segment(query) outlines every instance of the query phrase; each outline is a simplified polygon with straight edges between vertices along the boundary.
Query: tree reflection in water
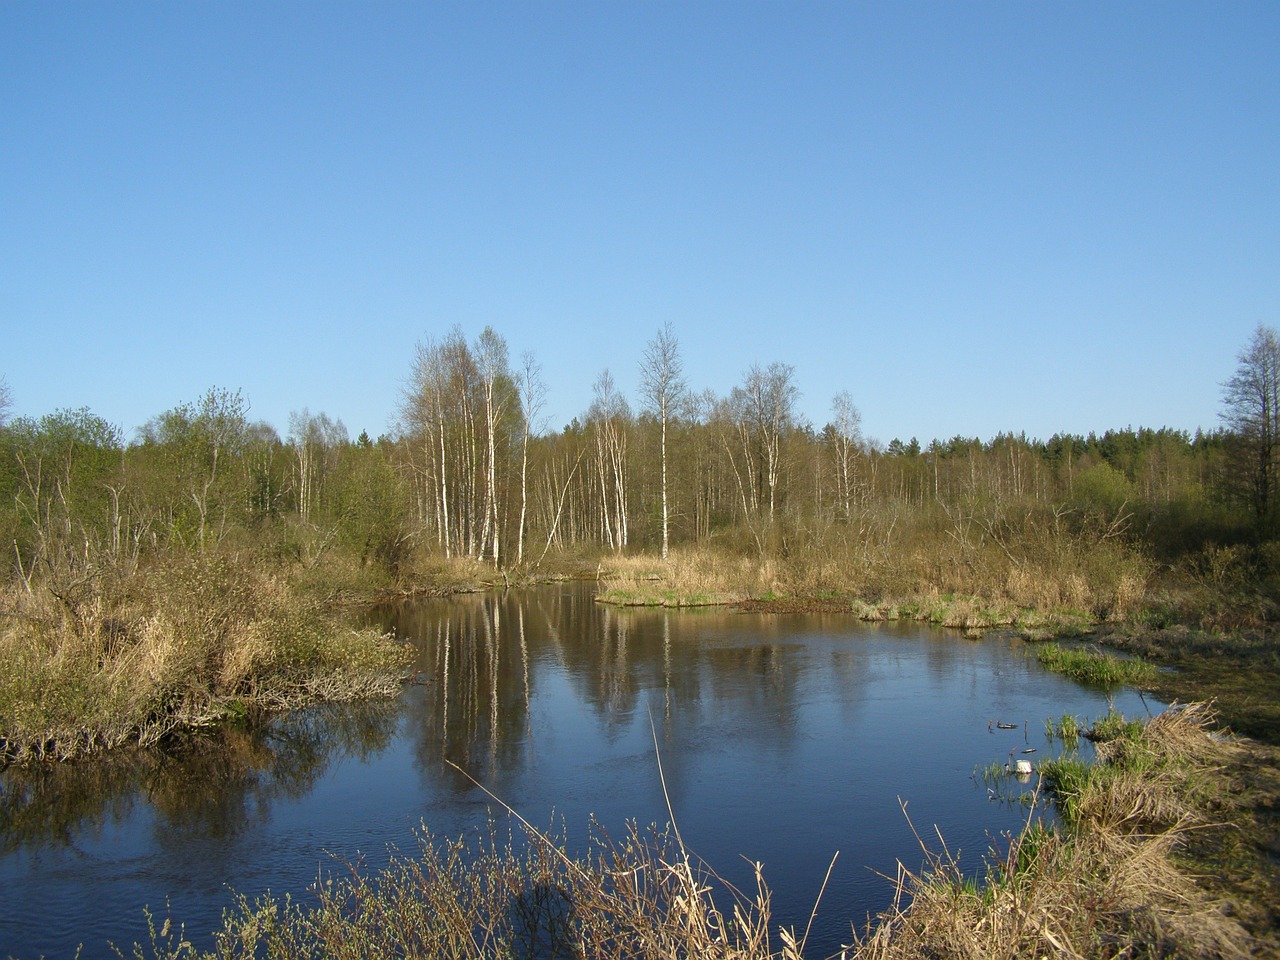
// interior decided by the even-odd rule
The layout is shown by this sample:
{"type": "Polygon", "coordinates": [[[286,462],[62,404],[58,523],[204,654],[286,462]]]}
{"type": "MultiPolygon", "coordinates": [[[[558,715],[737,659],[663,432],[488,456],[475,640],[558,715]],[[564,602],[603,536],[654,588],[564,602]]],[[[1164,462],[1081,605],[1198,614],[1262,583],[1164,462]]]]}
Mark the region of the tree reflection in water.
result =
{"type": "MultiPolygon", "coordinates": [[[[0,885],[13,892],[9,912],[0,918],[0,940],[17,955],[71,955],[80,939],[132,941],[142,906],[170,901],[192,937],[209,937],[227,903],[227,889],[253,897],[268,889],[302,898],[337,857],[358,860],[377,872],[418,827],[445,838],[482,837],[494,806],[477,782],[532,822],[555,826],[572,852],[585,852],[587,823],[617,834],[629,824],[666,823],[672,810],[690,847],[734,883],[751,883],[750,862],[767,862],[776,918],[806,923],[819,875],[837,848],[846,852],[813,931],[813,943],[838,944],[852,918],[884,905],[883,873],[919,852],[898,800],[909,799],[915,817],[977,857],[995,832],[1026,821],[1022,806],[992,804],[972,771],[1025,739],[1023,728],[1002,737],[988,731],[991,716],[1032,720],[1053,715],[1099,716],[1112,704],[1101,694],[1044,671],[1017,639],[992,637],[977,643],[915,624],[862,624],[847,616],[612,608],[595,603],[591,583],[410,603],[369,613],[370,619],[415,643],[421,680],[395,702],[320,709],[278,717],[259,731],[229,729],[182,750],[120,753],[105,760],[0,773],[0,885]],[[660,781],[655,761],[655,733],[665,775],[660,781]],[[75,915],[79,931],[54,922],[75,915]]],[[[547,910],[552,930],[557,899],[548,891],[511,909],[547,910]]],[[[1121,693],[1113,705],[1129,715],[1144,708],[1136,696],[1121,693]]],[[[536,953],[545,923],[526,938],[536,953]]]]}
{"type": "Polygon", "coordinates": [[[131,818],[140,802],[150,804],[155,811],[160,835],[198,831],[214,838],[240,834],[252,823],[267,819],[273,800],[304,796],[334,763],[346,757],[364,758],[385,749],[394,733],[400,705],[392,700],[349,704],[329,704],[276,716],[250,728],[227,726],[169,749],[123,750],[85,761],[12,767],[0,773],[0,853],[10,853],[25,846],[71,845],[76,837],[131,818]]]}
{"type": "MultiPolygon", "coordinates": [[[[637,716],[652,715],[664,750],[671,747],[671,779],[680,782],[689,738],[706,737],[718,719],[730,715],[749,720],[734,733],[772,751],[787,751],[795,739],[806,672],[816,665],[787,655],[788,627],[774,618],[746,617],[724,610],[690,612],[616,608],[595,603],[590,591],[571,585],[562,590],[479,594],[385,609],[379,623],[418,646],[417,668],[427,681],[422,695],[407,708],[419,768],[459,798],[473,794],[473,779],[502,793],[534,764],[531,704],[555,695],[541,684],[569,684],[574,701],[583,704],[606,743],[635,733],[637,716]],[[752,643],[716,642],[749,631],[752,643]]],[[[864,681],[865,669],[854,655],[820,666],[840,677],[852,695],[864,681]]]]}

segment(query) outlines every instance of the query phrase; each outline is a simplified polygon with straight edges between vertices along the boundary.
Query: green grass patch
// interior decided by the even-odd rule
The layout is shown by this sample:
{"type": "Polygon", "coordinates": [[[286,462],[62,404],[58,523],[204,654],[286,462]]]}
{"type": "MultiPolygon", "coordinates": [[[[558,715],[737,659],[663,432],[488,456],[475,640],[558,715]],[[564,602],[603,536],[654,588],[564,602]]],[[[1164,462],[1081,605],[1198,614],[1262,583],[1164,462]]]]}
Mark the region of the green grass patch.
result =
{"type": "Polygon", "coordinates": [[[1136,686],[1148,683],[1155,677],[1156,668],[1148,662],[1137,659],[1124,659],[1089,649],[1074,647],[1065,647],[1056,643],[1047,643],[1037,649],[1036,656],[1039,663],[1047,669],[1065,675],[1078,682],[1109,689],[1121,686],[1136,686]]]}
{"type": "Polygon", "coordinates": [[[1095,721],[1093,725],[1086,734],[1092,741],[1105,743],[1124,740],[1134,743],[1139,742],[1143,728],[1142,721],[1125,718],[1120,712],[1112,709],[1105,716],[1095,721]]]}
{"type": "Polygon", "coordinates": [[[1046,722],[1046,735],[1050,741],[1059,739],[1067,748],[1072,749],[1077,746],[1082,730],[1080,722],[1074,715],[1064,714],[1058,719],[1049,718],[1046,722]]]}
{"type": "Polygon", "coordinates": [[[1067,608],[1050,611],[1042,611],[1027,609],[1020,610],[1014,624],[1024,639],[1034,642],[1043,642],[1058,639],[1078,638],[1091,634],[1095,628],[1094,618],[1088,612],[1067,608]]]}

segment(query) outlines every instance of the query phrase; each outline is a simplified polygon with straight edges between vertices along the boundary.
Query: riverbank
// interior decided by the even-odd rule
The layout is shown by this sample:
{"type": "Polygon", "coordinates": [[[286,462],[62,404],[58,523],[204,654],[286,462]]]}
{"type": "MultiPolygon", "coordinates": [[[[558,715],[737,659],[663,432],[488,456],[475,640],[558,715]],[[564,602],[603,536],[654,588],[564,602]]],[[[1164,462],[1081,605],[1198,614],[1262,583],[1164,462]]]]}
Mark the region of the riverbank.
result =
{"type": "Polygon", "coordinates": [[[399,690],[410,658],[407,647],[373,630],[352,628],[335,609],[297,589],[285,576],[229,552],[182,555],[119,579],[106,570],[77,584],[10,589],[3,598],[5,615],[0,639],[0,763],[68,759],[125,745],[149,746],[220,723],[247,721],[259,713],[321,702],[392,696],[399,690]]]}
{"type": "MultiPolygon", "coordinates": [[[[254,947],[278,949],[281,957],[340,953],[344,943],[358,956],[396,949],[396,936],[436,937],[441,956],[504,956],[514,937],[530,935],[526,929],[491,914],[468,914],[474,907],[510,913],[513,903],[523,903],[567,936],[582,928],[603,939],[609,929],[620,930],[631,946],[582,954],[669,957],[696,951],[701,955],[736,955],[744,960],[804,956],[803,931],[794,931],[794,950],[769,919],[767,888],[743,903],[717,902],[707,895],[707,877],[694,858],[666,840],[641,853],[640,838],[625,838],[621,846],[602,845],[596,852],[606,860],[577,861],[583,874],[606,870],[597,885],[556,875],[524,858],[531,850],[573,872],[553,847],[520,845],[519,856],[503,848],[502,827],[497,835],[480,839],[477,846],[450,853],[446,842],[397,859],[390,870],[352,879],[353,887],[340,882],[308,899],[305,912],[286,900],[241,902],[222,931],[227,955],[249,955],[254,947]],[[663,892],[651,888],[638,903],[605,898],[598,892],[621,872],[638,870],[692,878],[663,892]],[[596,913],[593,920],[578,920],[579,901],[561,897],[555,890],[570,891],[596,913]],[[642,953],[636,942],[666,943],[667,952],[642,953]],[[475,857],[489,872],[467,873],[461,861],[475,857]],[[407,931],[384,929],[396,917],[411,920],[407,931]],[[480,943],[459,936],[465,929],[484,933],[480,943]],[[564,903],[573,903],[573,924],[564,925],[564,903]],[[437,874],[426,887],[421,884],[424,871],[437,874]],[[536,876],[559,886],[548,887],[529,879],[536,876]],[[323,930],[340,939],[315,940],[323,930]],[[715,926],[717,913],[731,927],[715,926]],[[711,916],[706,931],[696,925],[711,916]],[[525,898],[529,890],[545,891],[525,898]]],[[[1117,773],[1099,776],[1073,771],[1076,782],[1114,793],[1117,806],[1134,798],[1134,781],[1160,780],[1172,784],[1175,799],[1191,798],[1199,811],[1193,827],[1155,844],[1138,843],[1134,872],[1144,869],[1183,899],[1137,917],[1129,931],[1111,910],[1082,914],[1079,922],[1103,939],[1087,952],[1088,941],[1064,941],[1086,956],[1105,956],[1128,950],[1130,955],[1237,955],[1240,942],[1254,955],[1265,955],[1274,941],[1275,918],[1268,905],[1279,901],[1280,886],[1266,868],[1275,847],[1274,817],[1267,813],[1280,808],[1280,790],[1275,783],[1276,753],[1256,752],[1253,745],[1222,739],[1204,722],[1199,735],[1183,737],[1187,744],[1209,743],[1213,751],[1173,775],[1158,774],[1163,755],[1152,747],[1116,747],[1120,758],[1140,760],[1131,766],[1116,764],[1117,773]],[[1166,862],[1148,862],[1158,854],[1195,879],[1189,900],[1185,882],[1165,877],[1166,862]],[[1179,903],[1188,910],[1194,935],[1180,940],[1159,931],[1180,927],[1179,903]],[[1224,925],[1228,932],[1205,939],[1203,924],[1224,925]]],[[[1117,902],[1128,916],[1149,899],[1135,878],[1107,860],[1133,838],[1109,841],[1099,858],[1062,853],[1076,843],[1077,824],[1050,838],[1038,833],[1006,843],[990,855],[993,864],[1002,865],[980,886],[972,876],[948,874],[947,860],[934,858],[919,881],[937,892],[907,889],[915,901],[953,904],[952,915],[981,928],[984,923],[1008,939],[1012,920],[1036,892],[1055,882],[1047,866],[1065,873],[1050,917],[1074,898],[1091,905],[1117,902]],[[1032,865],[1022,886],[1007,881],[1010,861],[1019,872],[1032,865]],[[1003,883],[1017,894],[1012,900],[984,892],[1003,883]],[[1043,865],[1039,851],[1056,851],[1043,865]],[[984,921],[982,909],[997,911],[984,921]],[[976,903],[964,898],[981,893],[976,903]]],[[[888,940],[895,951],[882,956],[963,955],[958,946],[950,954],[920,933],[885,934],[872,942],[874,932],[896,921],[892,909],[857,947],[868,958],[888,940]],[[912,942],[926,945],[913,955],[912,942]]],[[[180,929],[173,941],[175,923],[157,925],[155,956],[195,956],[193,950],[182,951],[180,929]]],[[[222,591],[244,574],[232,564],[226,571],[207,570],[200,576],[222,591]]],[[[1055,955],[1049,941],[1032,941],[1039,953],[1004,953],[1008,956],[1055,955]]],[[[924,927],[943,923],[948,915],[941,907],[924,927]]],[[[1151,837],[1156,826],[1144,824],[1140,839],[1151,837]]],[[[774,598],[780,609],[798,598],[774,598]]],[[[815,598],[815,604],[832,604],[834,597],[815,598]]],[[[1116,724],[1118,734],[1136,729],[1116,724]]],[[[815,864],[815,887],[823,865],[815,864]]],[[[1048,935],[1061,937],[1052,925],[1048,935]]]]}
{"type": "MultiPolygon", "coordinates": [[[[1144,590],[1129,597],[1125,605],[1019,606],[1006,595],[994,599],[929,590],[868,598],[827,584],[813,585],[790,571],[765,563],[729,579],[708,579],[688,557],[663,565],[650,558],[623,562],[604,577],[600,601],[622,605],[686,606],[704,599],[754,611],[844,613],[866,620],[914,620],[957,629],[974,638],[993,630],[1011,632],[1035,644],[1047,667],[1079,676],[1082,682],[1135,684],[1167,702],[1213,701],[1215,729],[1189,739],[1216,744],[1180,782],[1198,784],[1200,809],[1144,838],[1136,847],[1127,839],[1099,847],[1097,823],[1073,831],[1073,841],[1049,859],[1053,871],[1072,877],[1055,908],[1072,917],[1076,901],[1146,902],[1149,882],[1110,862],[1116,855],[1143,863],[1153,878],[1173,869],[1163,883],[1191,899],[1165,902],[1170,915],[1141,921],[1155,926],[1096,943],[1079,955],[1056,943],[1053,931],[1036,948],[1021,946],[1028,890],[1045,886],[1040,853],[1027,854],[1042,838],[1029,833],[998,855],[982,894],[968,889],[944,858],[935,860],[929,877],[902,877],[910,910],[895,910],[860,946],[858,955],[882,958],[929,956],[1104,956],[1126,955],[1239,956],[1280,955],[1277,907],[1280,897],[1280,633],[1251,619],[1251,628],[1223,629],[1221,616],[1199,617],[1196,610],[1221,610],[1233,597],[1205,597],[1202,592],[1155,602],[1144,590]],[[1029,856],[1036,869],[1031,885],[1004,882],[1011,864],[1026,866],[1029,856]],[[1191,931],[1188,942],[1172,946],[1157,937],[1161,924],[1191,931]],[[1002,931],[994,939],[974,940],[971,930],[1002,931]],[[1089,640],[1088,648],[1059,646],[1058,640],[1089,640]],[[1190,623],[1173,622],[1172,609],[1181,609],[1190,623]]],[[[1118,772],[1104,761],[1108,774],[1090,779],[1090,805],[1120,805],[1150,771],[1139,764],[1118,772]]]]}
{"type": "Polygon", "coordinates": [[[1221,614],[1231,597],[1205,597],[1203,584],[1179,598],[1132,583],[1129,573],[1092,582],[1082,578],[1069,588],[1053,582],[1047,570],[1043,589],[1027,587],[1027,572],[995,594],[949,592],[924,582],[889,594],[879,582],[861,590],[839,582],[835,574],[817,574],[803,563],[738,557],[722,558],[707,550],[674,551],[667,561],[646,555],[603,559],[599,567],[599,602],[623,606],[685,607],[726,604],[750,611],[780,613],[816,612],[848,614],[870,622],[907,620],[958,629],[974,639],[994,630],[1011,632],[1033,643],[1084,639],[1126,655],[1138,657],[1156,668],[1143,675],[1142,686],[1166,700],[1212,700],[1226,727],[1280,747],[1280,631],[1261,623],[1247,629],[1226,629],[1212,625],[1225,621],[1221,614]],[[1076,598],[1070,606],[1055,601],[1065,596],[1076,598]],[[1202,610],[1217,611],[1213,616],[1198,617],[1202,610]],[[1180,609],[1183,623],[1173,616],[1180,609]]]}
{"type": "Polygon", "coordinates": [[[1064,825],[1051,831],[1030,821],[1021,834],[992,850],[982,884],[963,876],[945,849],[930,852],[928,867],[919,874],[904,872],[899,878],[899,901],[861,938],[853,955],[868,960],[913,960],[928,957],[1247,957],[1280,955],[1280,933],[1276,912],[1280,873],[1259,840],[1265,829],[1255,815],[1280,798],[1275,749],[1220,737],[1211,711],[1204,703],[1174,707],[1144,724],[1114,724],[1114,738],[1099,742],[1094,764],[1068,759],[1044,763],[1042,787],[1052,793],[1064,825]]]}

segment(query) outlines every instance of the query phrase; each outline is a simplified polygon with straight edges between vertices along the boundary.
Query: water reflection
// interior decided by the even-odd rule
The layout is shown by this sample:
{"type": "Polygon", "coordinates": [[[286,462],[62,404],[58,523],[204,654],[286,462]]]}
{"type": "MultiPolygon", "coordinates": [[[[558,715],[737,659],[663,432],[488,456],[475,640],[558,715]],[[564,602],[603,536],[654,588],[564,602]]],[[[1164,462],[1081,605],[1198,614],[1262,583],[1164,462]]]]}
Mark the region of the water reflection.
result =
{"type": "MultiPolygon", "coordinates": [[[[731,713],[746,721],[733,734],[776,750],[786,750],[798,732],[798,705],[807,672],[825,670],[853,696],[868,679],[867,657],[844,651],[819,664],[792,655],[797,645],[786,640],[790,628],[772,618],[749,618],[726,611],[685,612],[622,610],[594,603],[588,590],[569,590],[515,595],[487,594],[381,611],[379,624],[414,642],[420,651],[415,668],[424,680],[424,695],[409,707],[418,766],[433,773],[441,769],[459,795],[473,791],[472,779],[488,784],[502,783],[510,772],[533,765],[532,706],[543,684],[568,683],[578,702],[591,713],[605,741],[615,742],[633,733],[637,719],[652,716],[662,745],[679,743],[678,731],[702,730],[717,717],[731,713]],[[722,642],[750,631],[751,643],[722,642]]],[[[677,752],[669,761],[677,774],[681,759],[677,752]]]]}
{"type": "Polygon", "coordinates": [[[346,757],[366,757],[385,748],[394,732],[398,705],[391,701],[348,705],[327,705],[276,717],[253,729],[228,727],[185,745],[180,751],[144,750],[118,751],[109,756],[80,762],[7,768],[0,776],[0,855],[28,847],[68,846],[100,833],[108,824],[125,822],[144,806],[154,812],[153,830],[157,844],[182,848],[194,834],[222,840],[245,832],[253,824],[269,821],[275,801],[306,795],[336,761],[346,757]]]}
{"type": "MultiPolygon", "coordinates": [[[[1106,712],[1106,697],[1042,670],[1020,642],[993,637],[979,642],[913,624],[869,626],[831,614],[771,616],[719,609],[679,612],[598,606],[590,584],[569,584],[517,593],[475,595],[372,611],[371,620],[416,643],[418,678],[395,702],[315,709],[281,717],[259,731],[228,730],[196,749],[179,753],[139,752],[88,763],[11,770],[0,776],[0,886],[10,893],[0,920],[0,954],[73,956],[77,944],[129,943],[145,935],[142,906],[162,911],[167,898],[195,944],[206,949],[232,889],[250,896],[268,889],[300,898],[337,855],[380,866],[392,845],[411,849],[418,827],[447,838],[483,829],[494,804],[476,780],[539,826],[560,822],[570,846],[582,842],[593,817],[612,835],[623,835],[627,821],[664,824],[672,811],[690,848],[733,882],[751,884],[747,859],[764,861],[778,922],[804,925],[833,852],[842,851],[809,944],[836,949],[854,922],[887,905],[897,858],[918,866],[920,849],[897,801],[904,798],[923,836],[934,826],[977,867],[992,835],[1022,825],[1025,808],[989,801],[988,786],[972,782],[975,767],[1007,761],[1011,747],[1037,746],[1039,760],[1054,749],[1043,737],[1044,718],[1070,713],[1087,719],[1106,712]],[[1018,723],[1015,730],[988,730],[993,717],[1018,723]]],[[[1114,705],[1133,716],[1143,711],[1136,695],[1121,694],[1114,705]]],[[[87,947],[84,958],[112,954],[87,947]]]]}

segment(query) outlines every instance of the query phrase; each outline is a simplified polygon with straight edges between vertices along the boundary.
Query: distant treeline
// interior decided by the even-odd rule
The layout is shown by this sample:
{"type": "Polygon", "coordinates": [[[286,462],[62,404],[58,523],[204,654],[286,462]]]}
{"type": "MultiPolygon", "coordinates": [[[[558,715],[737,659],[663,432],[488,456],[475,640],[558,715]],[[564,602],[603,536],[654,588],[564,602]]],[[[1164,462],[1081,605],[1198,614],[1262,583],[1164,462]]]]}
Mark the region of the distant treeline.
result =
{"type": "Polygon", "coordinates": [[[693,392],[683,381],[677,345],[668,327],[651,343],[642,363],[642,395],[633,402],[620,394],[607,370],[598,377],[591,406],[559,433],[539,429],[543,389],[537,364],[528,355],[513,369],[503,339],[489,328],[472,344],[457,330],[419,347],[394,431],[378,438],[350,437],[341,422],[303,409],[291,416],[287,435],[249,419],[247,398],[220,388],[156,416],[131,440],[86,408],[12,420],[0,432],[0,533],[9,552],[11,581],[27,583],[58,564],[96,557],[132,565],[147,553],[204,550],[230,541],[313,567],[329,555],[394,579],[425,557],[475,558],[505,569],[537,562],[552,553],[610,551],[713,544],[735,552],[781,557],[811,549],[887,554],[923,528],[962,550],[995,549],[1014,561],[1028,528],[1135,545],[1162,563],[1211,546],[1260,542],[1272,530],[1272,504],[1259,506],[1242,467],[1245,430],[1226,428],[1207,434],[1144,428],[1036,439],[1015,435],[872,445],[861,437],[857,410],[847,393],[833,399],[831,421],[818,428],[798,415],[795,371],[784,363],[752,367],[727,396],[693,392]]]}

